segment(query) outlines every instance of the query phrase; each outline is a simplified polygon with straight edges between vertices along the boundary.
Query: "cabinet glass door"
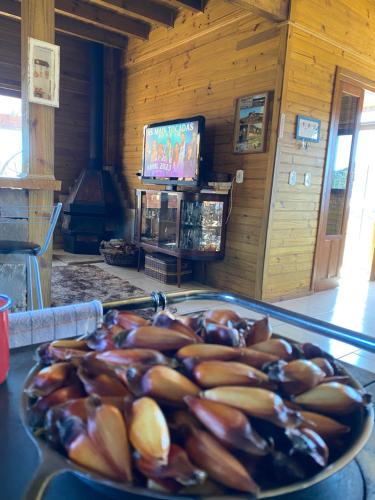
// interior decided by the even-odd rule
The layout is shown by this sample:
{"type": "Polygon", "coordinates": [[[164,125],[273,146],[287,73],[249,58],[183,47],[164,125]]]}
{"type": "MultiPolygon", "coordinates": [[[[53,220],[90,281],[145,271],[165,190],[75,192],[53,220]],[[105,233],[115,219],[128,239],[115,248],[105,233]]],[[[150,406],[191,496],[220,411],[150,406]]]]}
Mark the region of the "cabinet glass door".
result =
{"type": "Polygon", "coordinates": [[[176,226],[178,202],[178,195],[171,193],[167,193],[163,192],[161,196],[161,205],[159,229],[159,246],[167,248],[176,249],[177,247],[177,230],[176,226]]]}
{"type": "Polygon", "coordinates": [[[221,244],[221,232],[223,221],[223,215],[224,203],[220,201],[184,201],[182,204],[181,223],[180,248],[184,250],[189,250],[207,252],[219,252],[221,244]]]}
{"type": "Polygon", "coordinates": [[[177,248],[177,243],[176,218],[177,213],[178,199],[177,195],[172,193],[159,192],[155,191],[142,192],[141,205],[141,242],[168,248],[177,248]]]}

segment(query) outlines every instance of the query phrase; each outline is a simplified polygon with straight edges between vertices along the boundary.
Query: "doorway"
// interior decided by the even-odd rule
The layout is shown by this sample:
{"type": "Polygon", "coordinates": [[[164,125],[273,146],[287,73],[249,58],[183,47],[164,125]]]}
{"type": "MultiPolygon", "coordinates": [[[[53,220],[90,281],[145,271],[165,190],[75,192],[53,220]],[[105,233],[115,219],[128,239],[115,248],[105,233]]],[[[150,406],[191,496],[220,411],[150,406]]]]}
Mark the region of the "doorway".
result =
{"type": "Polygon", "coordinates": [[[336,78],[332,107],[327,156],[322,195],[314,265],[313,284],[314,291],[321,291],[338,286],[343,259],[349,211],[349,205],[353,180],[361,114],[363,105],[364,89],[354,82],[348,81],[338,74],[336,78]]]}
{"type": "Polygon", "coordinates": [[[374,242],[375,208],[375,155],[373,154],[375,142],[375,92],[365,90],[359,130],[352,192],[349,207],[349,215],[342,267],[340,273],[341,278],[346,281],[353,280],[365,282],[370,280],[374,252],[373,248],[374,242]]]}
{"type": "Polygon", "coordinates": [[[312,281],[312,291],[320,291],[336,287],[343,281],[368,281],[374,272],[374,240],[375,198],[372,194],[375,189],[375,163],[373,152],[375,141],[375,87],[373,83],[363,80],[356,75],[346,73],[342,70],[337,71],[332,106],[327,155],[322,194],[312,281]]]}

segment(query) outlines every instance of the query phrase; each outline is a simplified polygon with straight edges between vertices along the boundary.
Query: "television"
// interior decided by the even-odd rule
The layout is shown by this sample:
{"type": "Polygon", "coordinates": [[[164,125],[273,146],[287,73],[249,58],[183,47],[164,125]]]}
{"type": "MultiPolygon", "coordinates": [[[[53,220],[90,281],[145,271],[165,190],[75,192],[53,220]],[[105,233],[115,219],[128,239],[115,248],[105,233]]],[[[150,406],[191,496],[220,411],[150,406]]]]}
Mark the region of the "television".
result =
{"type": "Polygon", "coordinates": [[[195,116],[190,118],[179,119],[151,124],[144,126],[142,177],[142,182],[156,184],[197,186],[200,182],[203,158],[203,152],[205,121],[204,116],[195,116]]]}

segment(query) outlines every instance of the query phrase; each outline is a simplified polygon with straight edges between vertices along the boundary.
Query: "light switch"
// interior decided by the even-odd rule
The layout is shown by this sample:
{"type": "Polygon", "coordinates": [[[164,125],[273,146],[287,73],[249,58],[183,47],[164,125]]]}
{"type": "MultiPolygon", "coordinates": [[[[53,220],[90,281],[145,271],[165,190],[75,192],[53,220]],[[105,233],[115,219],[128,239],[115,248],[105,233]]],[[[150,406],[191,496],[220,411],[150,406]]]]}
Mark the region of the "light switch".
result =
{"type": "Polygon", "coordinates": [[[297,172],[293,170],[289,172],[289,182],[288,180],[289,185],[293,186],[296,185],[297,179],[297,172]]]}
{"type": "Polygon", "coordinates": [[[311,178],[311,174],[310,172],[306,172],[304,176],[304,184],[306,187],[310,187],[311,185],[312,180],[311,178]]]}
{"type": "Polygon", "coordinates": [[[244,179],[244,171],[242,170],[237,170],[236,173],[236,183],[241,184],[239,183],[243,183],[244,179]]]}

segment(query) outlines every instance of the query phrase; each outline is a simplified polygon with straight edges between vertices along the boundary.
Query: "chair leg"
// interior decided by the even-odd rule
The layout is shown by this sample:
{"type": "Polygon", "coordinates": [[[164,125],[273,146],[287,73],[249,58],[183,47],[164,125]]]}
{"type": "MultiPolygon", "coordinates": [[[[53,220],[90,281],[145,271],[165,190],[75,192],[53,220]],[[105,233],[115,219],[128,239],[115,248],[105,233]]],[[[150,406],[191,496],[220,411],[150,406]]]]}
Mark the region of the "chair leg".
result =
{"type": "Polygon", "coordinates": [[[31,256],[26,256],[26,262],[27,292],[28,296],[27,299],[28,305],[28,309],[29,309],[33,310],[34,308],[33,293],[32,280],[32,265],[31,256]]]}
{"type": "Polygon", "coordinates": [[[39,265],[37,256],[33,256],[32,258],[34,267],[35,278],[36,286],[38,309],[43,309],[43,298],[42,293],[40,276],[39,265]]]}

